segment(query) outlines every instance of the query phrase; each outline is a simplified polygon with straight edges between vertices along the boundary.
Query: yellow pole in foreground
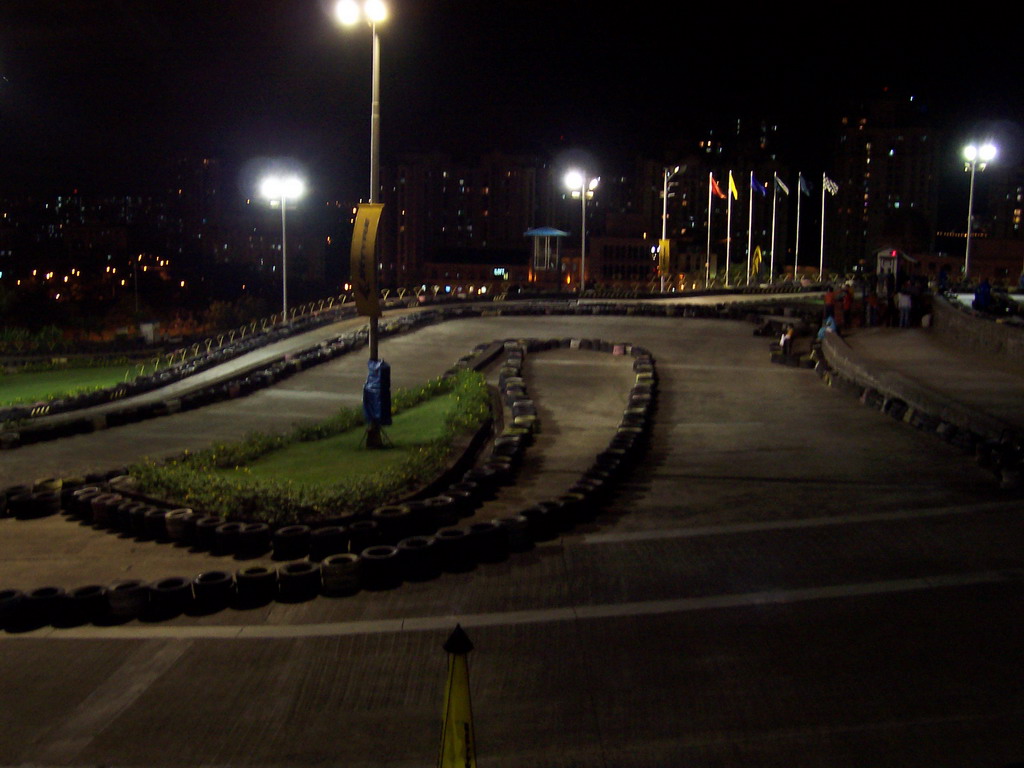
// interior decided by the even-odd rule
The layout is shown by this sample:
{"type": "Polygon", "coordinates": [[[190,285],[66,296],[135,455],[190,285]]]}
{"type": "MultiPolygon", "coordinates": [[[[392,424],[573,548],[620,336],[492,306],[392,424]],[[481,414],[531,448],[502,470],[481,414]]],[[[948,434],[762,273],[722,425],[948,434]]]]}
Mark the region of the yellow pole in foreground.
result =
{"type": "Polygon", "coordinates": [[[445,695],[441,742],[438,760],[438,768],[476,768],[476,749],[471,707],[467,656],[474,646],[458,624],[442,647],[448,654],[448,673],[445,695]]]}

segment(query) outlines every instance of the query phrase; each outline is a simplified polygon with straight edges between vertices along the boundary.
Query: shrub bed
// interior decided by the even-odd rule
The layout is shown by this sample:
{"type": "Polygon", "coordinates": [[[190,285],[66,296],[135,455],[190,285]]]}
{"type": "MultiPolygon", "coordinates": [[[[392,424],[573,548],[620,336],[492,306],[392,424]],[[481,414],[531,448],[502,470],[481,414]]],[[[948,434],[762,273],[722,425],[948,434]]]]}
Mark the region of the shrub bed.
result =
{"type": "Polygon", "coordinates": [[[442,436],[417,447],[404,459],[380,473],[344,478],[333,484],[305,484],[226,471],[240,469],[262,457],[296,443],[324,440],[363,426],[362,410],[346,409],[322,423],[300,427],[287,434],[256,433],[239,442],[219,444],[196,454],[187,453],[169,462],[144,461],[128,468],[140,492],[215,515],[240,519],[261,520],[275,525],[366,514],[385,500],[398,498],[437,476],[447,461],[456,439],[482,426],[490,417],[490,394],[482,374],[463,370],[429,382],[414,390],[397,390],[393,397],[393,409],[396,414],[440,395],[450,393],[456,404],[445,420],[442,436]]]}

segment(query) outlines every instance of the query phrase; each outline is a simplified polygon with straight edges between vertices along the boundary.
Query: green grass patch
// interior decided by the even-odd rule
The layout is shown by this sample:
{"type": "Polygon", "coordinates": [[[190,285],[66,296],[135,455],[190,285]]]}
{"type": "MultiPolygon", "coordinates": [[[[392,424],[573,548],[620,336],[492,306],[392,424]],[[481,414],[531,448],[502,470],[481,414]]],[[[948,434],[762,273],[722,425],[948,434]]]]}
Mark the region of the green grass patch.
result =
{"type": "Polygon", "coordinates": [[[364,445],[365,429],[358,427],[335,436],[313,441],[295,442],[281,449],[270,452],[241,470],[222,470],[232,472],[242,471],[252,478],[326,485],[350,482],[355,478],[381,472],[386,472],[412,458],[417,450],[425,449],[432,443],[443,438],[446,419],[457,403],[454,395],[450,393],[436,397],[396,415],[391,426],[384,429],[389,446],[382,450],[367,450],[364,445]]]}
{"type": "Polygon", "coordinates": [[[394,423],[385,430],[394,447],[375,451],[359,445],[365,432],[361,409],[345,409],[319,424],[298,428],[287,434],[256,433],[239,442],[221,444],[167,463],[147,461],[131,466],[130,472],[143,492],[202,512],[237,519],[254,519],[283,524],[369,513],[374,507],[394,501],[437,477],[446,465],[456,440],[478,429],[491,415],[490,393],[482,374],[461,370],[452,376],[430,381],[416,390],[397,390],[392,397],[394,423]]]}
{"type": "Polygon", "coordinates": [[[30,371],[0,374],[0,406],[47,401],[114,386],[128,379],[134,379],[138,366],[122,363],[110,365],[37,371],[30,371]]]}

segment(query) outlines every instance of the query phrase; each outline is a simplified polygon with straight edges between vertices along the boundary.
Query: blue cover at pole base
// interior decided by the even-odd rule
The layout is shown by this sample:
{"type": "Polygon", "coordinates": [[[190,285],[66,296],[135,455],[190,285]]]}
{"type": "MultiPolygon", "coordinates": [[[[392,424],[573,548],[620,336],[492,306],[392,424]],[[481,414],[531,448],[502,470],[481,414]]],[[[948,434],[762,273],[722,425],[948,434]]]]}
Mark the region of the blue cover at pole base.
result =
{"type": "Polygon", "coordinates": [[[390,365],[382,360],[369,360],[368,365],[368,375],[363,390],[363,404],[364,418],[368,424],[376,424],[382,426],[388,426],[392,424],[390,375],[390,365]]]}

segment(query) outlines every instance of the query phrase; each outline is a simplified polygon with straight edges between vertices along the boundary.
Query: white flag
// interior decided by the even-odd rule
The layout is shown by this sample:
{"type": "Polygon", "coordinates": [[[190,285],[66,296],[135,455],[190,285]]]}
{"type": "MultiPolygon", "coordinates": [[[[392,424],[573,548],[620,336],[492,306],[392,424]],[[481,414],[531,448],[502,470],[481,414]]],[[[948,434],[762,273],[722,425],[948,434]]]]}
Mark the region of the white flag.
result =
{"type": "Polygon", "coordinates": [[[835,195],[838,191],[838,185],[833,181],[823,174],[823,186],[831,195],[835,195]]]}

